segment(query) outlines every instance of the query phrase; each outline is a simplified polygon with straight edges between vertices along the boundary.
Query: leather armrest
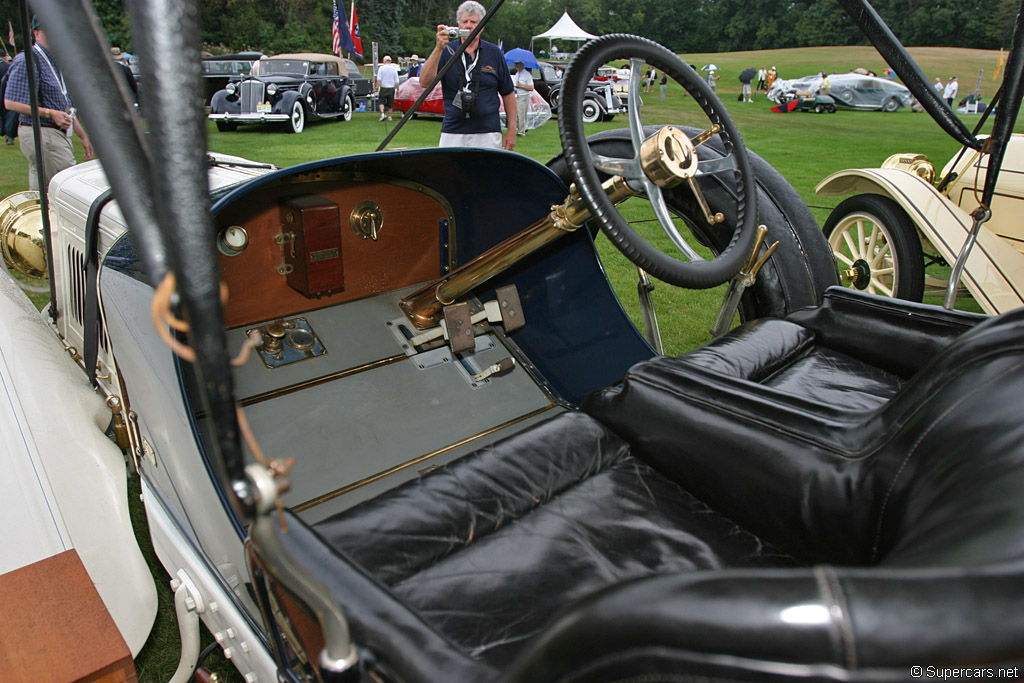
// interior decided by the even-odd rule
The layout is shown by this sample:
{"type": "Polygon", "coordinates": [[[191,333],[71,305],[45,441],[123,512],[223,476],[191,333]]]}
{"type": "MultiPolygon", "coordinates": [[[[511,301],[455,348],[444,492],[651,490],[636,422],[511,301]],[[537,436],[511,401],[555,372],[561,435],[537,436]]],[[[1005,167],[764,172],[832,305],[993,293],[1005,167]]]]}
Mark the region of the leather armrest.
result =
{"type": "Polygon", "coordinates": [[[1024,636],[1016,602],[1001,595],[1016,595],[1021,572],[1019,565],[970,575],[960,571],[861,569],[847,570],[820,566],[804,570],[740,571],[712,571],[657,576],[621,585],[581,602],[565,615],[520,659],[509,683],[572,680],[611,680],[610,672],[627,671],[630,676],[667,671],[684,672],[702,680],[860,680],[856,673],[870,671],[871,680],[897,681],[912,680],[911,666],[986,668],[1011,666],[1022,660],[1018,643],[1024,636]]]}
{"type": "Polygon", "coordinates": [[[990,316],[873,295],[841,287],[829,287],[821,305],[815,308],[796,311],[785,319],[815,332],[816,343],[842,352],[905,378],[909,378],[956,338],[990,316]]]}
{"type": "MultiPolygon", "coordinates": [[[[309,628],[327,629],[326,641],[340,645],[336,623],[324,613],[342,613],[355,645],[374,654],[370,659],[361,658],[360,666],[373,666],[375,660],[404,681],[476,680],[494,680],[496,673],[493,668],[462,651],[432,627],[411,607],[400,600],[344,553],[334,548],[295,514],[285,509],[283,525],[275,512],[262,521],[262,532],[253,532],[254,563],[258,564],[261,572],[270,572],[268,564],[286,568],[283,573],[292,573],[290,581],[303,587],[294,597],[296,605],[304,604],[303,591],[311,591],[322,601],[335,603],[337,610],[324,610],[323,605],[303,607],[307,617],[317,621],[309,628]],[[265,562],[264,553],[274,553],[275,563],[265,562]]],[[[265,598],[264,585],[258,585],[256,589],[261,601],[265,598]]],[[[260,606],[266,618],[269,604],[260,606]]],[[[278,586],[294,590],[295,586],[279,583],[278,586]]],[[[319,652],[307,652],[312,657],[319,656],[319,652]]]]}

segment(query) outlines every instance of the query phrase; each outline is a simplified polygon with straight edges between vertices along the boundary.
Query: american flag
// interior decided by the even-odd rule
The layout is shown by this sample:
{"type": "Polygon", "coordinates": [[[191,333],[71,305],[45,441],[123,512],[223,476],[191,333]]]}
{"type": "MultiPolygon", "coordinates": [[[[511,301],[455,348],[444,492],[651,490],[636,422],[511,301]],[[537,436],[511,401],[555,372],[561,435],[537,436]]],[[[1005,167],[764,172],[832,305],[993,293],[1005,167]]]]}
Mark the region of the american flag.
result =
{"type": "Polygon", "coordinates": [[[10,19],[8,23],[9,27],[8,36],[8,41],[11,46],[15,46],[15,36],[13,28],[10,19]]]}
{"type": "Polygon", "coordinates": [[[339,25],[339,14],[337,0],[333,4],[332,38],[332,49],[333,53],[340,56],[341,52],[341,35],[339,25]]]}

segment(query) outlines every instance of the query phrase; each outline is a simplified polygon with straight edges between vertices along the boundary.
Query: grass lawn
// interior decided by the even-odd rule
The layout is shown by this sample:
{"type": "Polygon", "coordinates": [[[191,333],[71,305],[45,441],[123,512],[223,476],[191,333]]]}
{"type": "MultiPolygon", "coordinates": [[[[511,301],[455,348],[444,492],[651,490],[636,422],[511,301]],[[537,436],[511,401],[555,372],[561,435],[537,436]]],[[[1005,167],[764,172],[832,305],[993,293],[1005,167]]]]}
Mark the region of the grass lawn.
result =
{"type": "MultiPolygon", "coordinates": [[[[712,61],[721,67],[720,97],[737,124],[746,144],[779,170],[803,197],[821,225],[840,198],[815,196],[812,188],[828,174],[850,167],[876,167],[890,154],[913,151],[927,154],[939,169],[959,148],[927,115],[904,110],[895,113],[840,111],[834,114],[772,113],[764,94],[756,94],[754,104],[737,103],[740,86],[736,76],[747,66],[777,66],[781,77],[797,77],[824,70],[844,72],[861,66],[880,73],[885,65],[871,47],[801,49],[683,56],[698,67],[712,61]]],[[[320,158],[372,152],[397,122],[379,122],[376,113],[357,113],[350,122],[308,123],[302,135],[291,135],[270,126],[243,127],[233,133],[219,133],[211,123],[207,128],[208,149],[284,166],[320,158]]],[[[675,354],[705,341],[721,299],[721,291],[686,292],[659,285],[655,295],[668,354],[675,354]]],[[[972,92],[979,68],[986,72],[981,91],[986,101],[996,87],[991,78],[998,53],[991,51],[944,49],[911,49],[929,77],[959,75],[962,95],[972,92]]],[[[154,634],[137,661],[140,682],[167,680],[177,664],[178,642],[167,578],[153,561],[163,601],[154,634]]],[[[646,124],[677,123],[704,127],[707,121],[678,85],[670,84],[664,104],[657,94],[646,94],[643,115],[646,124]]],[[[610,278],[635,321],[640,321],[635,292],[635,269],[601,237],[598,244],[610,278]]],[[[519,139],[516,151],[544,163],[561,151],[556,120],[519,139]]],[[[0,147],[0,198],[27,187],[27,165],[17,146],[0,147]]],[[[435,147],[440,131],[439,120],[411,120],[388,148],[435,147]]],[[[590,132],[626,126],[624,115],[610,122],[588,126],[590,132]]],[[[229,680],[237,680],[230,664],[221,660],[213,667],[229,680]]],[[[979,116],[965,115],[965,123],[972,129],[979,116]]]]}

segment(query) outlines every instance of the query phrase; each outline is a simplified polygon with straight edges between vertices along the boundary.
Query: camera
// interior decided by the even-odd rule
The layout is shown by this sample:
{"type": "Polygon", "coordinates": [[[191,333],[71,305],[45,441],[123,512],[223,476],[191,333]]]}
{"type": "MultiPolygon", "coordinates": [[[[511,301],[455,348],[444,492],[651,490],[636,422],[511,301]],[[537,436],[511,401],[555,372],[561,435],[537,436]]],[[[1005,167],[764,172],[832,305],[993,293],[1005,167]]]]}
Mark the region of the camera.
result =
{"type": "Polygon", "coordinates": [[[462,89],[457,92],[454,97],[452,102],[453,106],[462,110],[464,114],[465,118],[469,118],[473,115],[475,104],[477,94],[468,89],[462,89]]]}
{"type": "Polygon", "coordinates": [[[465,38],[470,34],[471,30],[469,29],[461,29],[456,26],[448,26],[446,30],[448,34],[449,40],[454,40],[457,38],[465,38]]]}

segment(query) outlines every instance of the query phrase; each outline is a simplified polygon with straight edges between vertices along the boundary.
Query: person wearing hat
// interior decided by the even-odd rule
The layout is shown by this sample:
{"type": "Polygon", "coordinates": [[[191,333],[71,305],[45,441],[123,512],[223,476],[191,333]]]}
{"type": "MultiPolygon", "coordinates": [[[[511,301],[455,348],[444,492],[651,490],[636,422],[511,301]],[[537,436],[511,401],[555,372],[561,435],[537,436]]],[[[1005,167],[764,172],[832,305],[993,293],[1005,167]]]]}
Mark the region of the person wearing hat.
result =
{"type": "Polygon", "coordinates": [[[19,114],[18,138],[22,152],[29,161],[29,189],[34,190],[46,189],[54,174],[75,164],[74,150],[70,137],[73,131],[78,135],[84,148],[86,161],[93,159],[93,148],[85,131],[76,116],[64,77],[49,50],[45,32],[41,26],[37,16],[32,19],[34,44],[31,48],[37,83],[44,187],[39,188],[31,112],[30,97],[24,52],[18,54],[11,65],[4,97],[5,108],[19,114]]]}
{"type": "Polygon", "coordinates": [[[512,76],[516,94],[517,136],[525,136],[527,128],[527,114],[529,109],[531,94],[535,88],[532,75],[521,59],[514,63],[515,72],[512,76]]]}
{"type": "Polygon", "coordinates": [[[122,75],[131,93],[133,103],[138,103],[138,85],[134,75],[124,58],[125,53],[122,53],[119,47],[112,47],[111,52],[117,69],[122,75]]]}
{"type": "Polygon", "coordinates": [[[410,64],[407,73],[409,78],[416,77],[418,76],[420,68],[420,61],[418,55],[414,54],[410,58],[410,64]]]}
{"type": "Polygon", "coordinates": [[[399,81],[399,75],[397,67],[393,64],[390,56],[386,55],[381,65],[378,69],[375,84],[378,91],[378,101],[381,114],[379,121],[391,120],[395,94],[399,81]]]}

